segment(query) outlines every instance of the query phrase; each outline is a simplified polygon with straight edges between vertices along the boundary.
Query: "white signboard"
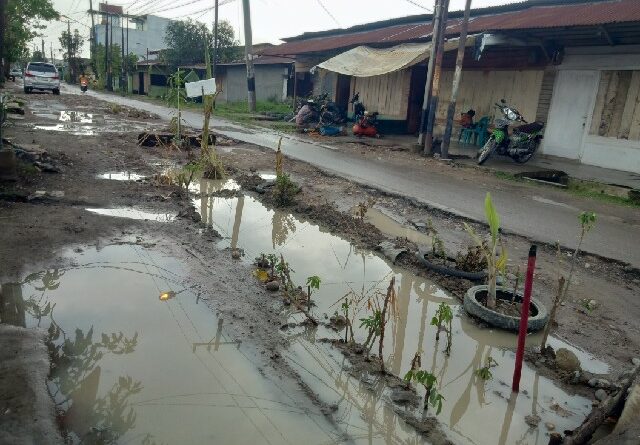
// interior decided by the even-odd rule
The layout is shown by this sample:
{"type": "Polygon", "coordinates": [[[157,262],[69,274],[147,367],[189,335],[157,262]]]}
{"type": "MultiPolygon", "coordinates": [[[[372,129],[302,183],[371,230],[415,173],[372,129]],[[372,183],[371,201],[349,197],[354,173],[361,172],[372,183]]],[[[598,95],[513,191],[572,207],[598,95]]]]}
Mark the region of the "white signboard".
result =
{"type": "Polygon", "coordinates": [[[216,85],[215,80],[213,77],[212,79],[200,80],[201,81],[191,82],[185,83],[185,86],[187,97],[191,98],[206,95],[212,95],[216,93],[216,85]]]}

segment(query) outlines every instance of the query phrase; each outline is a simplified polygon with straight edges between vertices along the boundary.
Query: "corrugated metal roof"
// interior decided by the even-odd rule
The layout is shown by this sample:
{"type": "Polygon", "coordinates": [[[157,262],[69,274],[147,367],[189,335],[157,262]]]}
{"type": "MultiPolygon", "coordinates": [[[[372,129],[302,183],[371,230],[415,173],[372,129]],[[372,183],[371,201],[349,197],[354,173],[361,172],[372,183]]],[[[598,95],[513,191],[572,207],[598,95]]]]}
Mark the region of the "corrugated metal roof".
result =
{"type": "MultiPolygon", "coordinates": [[[[616,0],[601,2],[593,2],[539,6],[524,4],[521,10],[472,17],[469,24],[469,31],[474,33],[490,31],[590,26],[629,22],[640,22],[640,0],[616,0]]],[[[428,38],[432,30],[432,23],[418,23],[416,24],[403,24],[358,32],[291,41],[263,50],[264,55],[292,55],[326,51],[334,49],[345,48],[366,44],[396,43],[428,38]]],[[[460,18],[448,20],[447,34],[452,35],[459,34],[460,18]]]]}

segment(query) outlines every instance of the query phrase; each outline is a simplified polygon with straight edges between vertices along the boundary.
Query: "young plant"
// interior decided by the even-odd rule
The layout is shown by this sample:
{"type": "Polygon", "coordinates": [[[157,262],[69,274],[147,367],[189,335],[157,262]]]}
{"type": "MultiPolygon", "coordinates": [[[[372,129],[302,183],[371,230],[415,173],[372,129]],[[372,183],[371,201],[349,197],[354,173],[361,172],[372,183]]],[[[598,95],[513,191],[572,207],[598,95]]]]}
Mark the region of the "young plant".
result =
{"type": "Polygon", "coordinates": [[[446,258],[446,253],[444,248],[444,244],[441,238],[439,237],[438,232],[433,225],[431,218],[429,218],[427,222],[427,232],[430,234],[432,242],[432,255],[437,258],[446,258]]]}
{"type": "Polygon", "coordinates": [[[381,314],[381,321],[379,341],[379,354],[381,366],[381,370],[384,371],[384,363],[383,352],[384,336],[386,324],[388,316],[388,312],[389,304],[394,304],[396,296],[395,287],[395,276],[391,278],[384,300],[383,308],[381,314]]]}
{"type": "Polygon", "coordinates": [[[557,252],[558,286],[558,290],[551,309],[549,320],[545,327],[541,344],[541,353],[545,350],[546,344],[551,328],[555,321],[557,309],[560,305],[566,299],[582,244],[586,235],[592,229],[596,222],[596,214],[590,211],[588,212],[583,212],[579,215],[580,229],[580,234],[578,244],[573,253],[571,264],[568,276],[569,277],[565,279],[561,272],[562,255],[559,243],[557,243],[557,252]]]}
{"type": "Polygon", "coordinates": [[[350,331],[351,337],[351,341],[353,342],[354,337],[352,325],[349,316],[349,309],[351,304],[349,301],[348,297],[345,297],[343,303],[341,304],[341,308],[345,318],[347,325],[345,332],[345,344],[350,340],[348,336],[350,331]]]}
{"type": "Polygon", "coordinates": [[[276,203],[281,206],[287,206],[293,203],[294,196],[299,192],[299,187],[291,180],[289,175],[285,173],[277,176],[276,178],[274,190],[273,192],[276,203]]]}
{"type": "Polygon", "coordinates": [[[496,305],[496,282],[498,273],[504,273],[507,262],[507,254],[499,238],[500,218],[492,202],[490,193],[487,192],[485,200],[485,213],[490,231],[490,243],[484,242],[480,236],[466,223],[464,223],[466,229],[477,245],[482,250],[487,262],[488,278],[488,287],[486,304],[488,308],[495,309],[496,305]],[[498,251],[500,246],[500,255],[496,258],[498,251]]]}
{"type": "Polygon", "coordinates": [[[281,253],[280,261],[275,264],[275,271],[277,271],[280,278],[280,281],[284,289],[286,294],[294,290],[294,285],[291,279],[290,274],[294,271],[284,259],[283,255],[281,253]]]}
{"type": "Polygon", "coordinates": [[[431,319],[431,325],[435,326],[437,327],[436,336],[436,341],[439,341],[440,330],[445,330],[447,334],[447,345],[445,351],[448,356],[451,350],[452,342],[452,327],[453,313],[450,306],[445,303],[446,302],[441,302],[437,309],[435,316],[431,319]]]}
{"type": "Polygon", "coordinates": [[[309,276],[306,281],[307,287],[308,293],[307,291],[308,301],[308,309],[312,308],[311,307],[311,301],[312,289],[318,290],[320,286],[321,280],[318,276],[309,276]]]}
{"type": "MultiPolygon", "coordinates": [[[[404,378],[405,381],[409,382],[414,381],[417,383],[422,384],[426,391],[423,408],[426,410],[429,404],[436,409],[436,415],[441,413],[444,397],[438,392],[436,387],[437,383],[437,379],[435,375],[427,371],[421,370],[416,368],[408,371],[404,378]]],[[[414,362],[412,362],[412,369],[415,364],[415,357],[414,356],[414,362]]],[[[416,357],[420,358],[417,353],[416,357]]],[[[419,365],[419,358],[417,364],[419,365]]]]}
{"type": "Polygon", "coordinates": [[[486,360],[486,365],[478,369],[473,373],[477,376],[483,380],[490,380],[493,376],[490,370],[493,366],[494,367],[498,366],[498,363],[489,355],[486,360]]]}
{"type": "Polygon", "coordinates": [[[366,340],[363,346],[369,351],[370,351],[377,338],[380,334],[382,325],[382,312],[376,309],[371,316],[364,318],[360,318],[360,328],[366,328],[368,331],[368,335],[366,340]]]}

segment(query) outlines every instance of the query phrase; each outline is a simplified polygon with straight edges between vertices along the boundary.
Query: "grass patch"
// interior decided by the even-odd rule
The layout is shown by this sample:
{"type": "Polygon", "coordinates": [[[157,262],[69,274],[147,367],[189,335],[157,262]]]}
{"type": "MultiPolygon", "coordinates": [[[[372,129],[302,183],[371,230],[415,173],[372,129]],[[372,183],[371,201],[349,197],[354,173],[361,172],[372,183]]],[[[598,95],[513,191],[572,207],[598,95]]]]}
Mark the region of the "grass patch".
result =
{"type": "Polygon", "coordinates": [[[501,171],[495,171],[495,176],[499,179],[507,180],[511,181],[522,182],[522,178],[518,177],[513,174],[501,171]]]}
{"type": "Polygon", "coordinates": [[[640,204],[626,197],[615,195],[608,193],[602,188],[597,185],[599,184],[588,185],[581,182],[570,181],[567,190],[570,193],[577,196],[585,197],[609,203],[621,205],[629,207],[640,207],[640,204]]]}

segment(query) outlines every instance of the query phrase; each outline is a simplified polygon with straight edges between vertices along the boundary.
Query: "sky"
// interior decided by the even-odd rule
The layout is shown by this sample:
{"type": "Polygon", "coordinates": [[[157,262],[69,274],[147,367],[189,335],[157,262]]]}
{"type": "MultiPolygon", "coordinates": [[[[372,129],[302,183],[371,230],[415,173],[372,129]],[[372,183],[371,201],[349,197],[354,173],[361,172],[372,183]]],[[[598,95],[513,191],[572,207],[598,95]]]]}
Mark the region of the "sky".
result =
{"type": "MultiPolygon", "coordinates": [[[[293,36],[306,32],[346,27],[369,22],[430,12],[433,7],[433,0],[250,0],[254,43],[279,43],[280,38],[293,36]]],[[[190,17],[208,24],[213,24],[213,0],[115,0],[107,3],[123,6],[129,14],[149,14],[178,19],[190,17]]],[[[71,29],[77,29],[86,36],[86,41],[81,55],[88,57],[89,51],[89,42],[90,18],[86,12],[89,8],[89,0],[52,0],[57,11],[71,19],[71,29]]],[[[229,21],[236,32],[236,38],[243,44],[242,0],[219,0],[219,19],[229,21]]],[[[60,44],[58,38],[63,30],[67,27],[66,22],[54,21],[49,23],[43,33],[47,56],[52,48],[56,58],[60,58],[60,44]]],[[[515,0],[473,0],[472,8],[511,3],[515,0]]],[[[450,11],[464,9],[465,0],[450,0],[450,11]]],[[[32,43],[40,48],[42,39],[38,38],[32,43]]],[[[94,0],[96,10],[99,0],[94,0]]]]}

